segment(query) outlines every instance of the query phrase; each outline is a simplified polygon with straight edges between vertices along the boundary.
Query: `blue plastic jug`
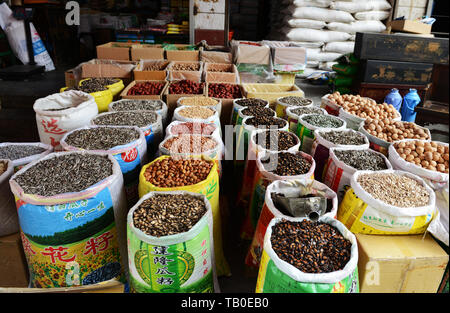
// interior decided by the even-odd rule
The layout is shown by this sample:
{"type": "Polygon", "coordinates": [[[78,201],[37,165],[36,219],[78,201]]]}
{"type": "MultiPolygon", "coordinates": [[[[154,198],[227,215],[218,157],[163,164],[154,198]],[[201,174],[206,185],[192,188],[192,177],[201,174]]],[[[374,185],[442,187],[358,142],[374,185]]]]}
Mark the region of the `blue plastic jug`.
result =
{"type": "Polygon", "coordinates": [[[415,108],[421,101],[416,89],[410,89],[409,93],[405,96],[403,100],[403,104],[401,108],[402,121],[413,122],[414,122],[417,114],[418,113],[414,111],[415,108]]]}
{"type": "Polygon", "coordinates": [[[395,88],[393,88],[389,94],[385,97],[384,101],[385,103],[393,105],[396,110],[400,112],[400,110],[403,99],[399,92],[399,90],[395,88]]]}

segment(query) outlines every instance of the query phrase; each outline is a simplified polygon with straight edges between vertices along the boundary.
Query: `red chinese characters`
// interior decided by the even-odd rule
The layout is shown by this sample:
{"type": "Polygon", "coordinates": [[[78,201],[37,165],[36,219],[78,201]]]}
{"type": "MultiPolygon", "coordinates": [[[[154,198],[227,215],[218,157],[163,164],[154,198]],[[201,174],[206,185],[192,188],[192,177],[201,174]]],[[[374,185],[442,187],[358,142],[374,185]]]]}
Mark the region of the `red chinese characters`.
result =
{"type": "Polygon", "coordinates": [[[99,251],[103,251],[106,250],[109,246],[109,240],[113,238],[113,235],[110,234],[110,232],[106,232],[104,233],[98,237],[94,238],[90,238],[87,242],[85,248],[84,255],[91,253],[95,256],[99,251]]]}

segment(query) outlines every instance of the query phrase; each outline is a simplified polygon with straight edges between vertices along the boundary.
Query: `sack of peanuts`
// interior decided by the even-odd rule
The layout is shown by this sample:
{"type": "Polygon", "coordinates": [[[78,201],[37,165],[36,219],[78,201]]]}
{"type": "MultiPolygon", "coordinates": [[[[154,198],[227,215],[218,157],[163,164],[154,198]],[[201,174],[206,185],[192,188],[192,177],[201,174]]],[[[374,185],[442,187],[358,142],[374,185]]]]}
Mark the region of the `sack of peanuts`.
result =
{"type": "Polygon", "coordinates": [[[316,222],[310,221],[306,218],[298,218],[280,217],[272,219],[268,226],[264,239],[263,249],[256,286],[256,293],[359,293],[358,262],[358,248],[356,238],[342,223],[325,215],[316,222]]]}
{"type": "Polygon", "coordinates": [[[293,106],[291,107],[287,107],[286,110],[286,117],[288,121],[289,125],[289,130],[294,133],[296,132],[299,117],[304,114],[328,114],[326,110],[322,108],[316,106],[312,106],[302,107],[293,106]]]}
{"type": "Polygon", "coordinates": [[[323,182],[334,191],[337,193],[339,201],[342,200],[346,192],[350,187],[350,181],[353,174],[359,170],[364,170],[379,171],[392,169],[392,166],[388,159],[383,154],[364,147],[356,146],[358,147],[334,147],[329,149],[329,157],[323,177],[323,182]]]}
{"type": "Polygon", "coordinates": [[[39,160],[32,162],[13,175],[10,181],[11,190],[16,199],[22,242],[30,274],[30,288],[74,287],[94,284],[121,276],[126,278],[128,266],[126,243],[126,221],[127,207],[121,170],[116,160],[111,155],[81,151],[52,153],[39,160]]]}
{"type": "Polygon", "coordinates": [[[72,90],[50,95],[44,98],[37,99],[32,107],[36,113],[37,126],[41,142],[53,146],[55,151],[62,151],[63,149],[59,143],[65,133],[74,129],[88,125],[91,119],[99,113],[95,100],[92,96],[81,91],[72,90]]]}
{"type": "Polygon", "coordinates": [[[193,96],[191,97],[182,97],[177,100],[177,107],[184,106],[196,106],[209,107],[215,109],[218,113],[219,117],[221,113],[222,104],[220,99],[210,98],[212,97],[200,96],[193,96]]]}
{"type": "Polygon", "coordinates": [[[263,207],[265,199],[266,189],[269,184],[276,180],[301,179],[314,179],[315,162],[311,156],[300,151],[294,152],[273,152],[269,151],[258,154],[256,162],[256,172],[251,187],[250,203],[241,232],[241,237],[250,241],[253,237],[261,211],[263,207]]]}
{"type": "Polygon", "coordinates": [[[330,129],[326,129],[324,130],[314,130],[314,136],[315,138],[311,149],[311,153],[316,163],[315,178],[322,182],[326,173],[326,168],[329,158],[329,149],[335,147],[341,148],[369,149],[369,142],[366,136],[362,135],[361,133],[351,129],[338,130],[330,129]]]}
{"type": "Polygon", "coordinates": [[[195,106],[181,106],[174,109],[173,119],[172,121],[192,122],[205,123],[212,123],[216,125],[221,130],[220,117],[217,110],[213,108],[209,107],[195,106]]]}
{"type": "Polygon", "coordinates": [[[125,191],[129,207],[133,205],[139,200],[138,188],[139,182],[139,175],[141,168],[147,161],[147,146],[144,134],[142,130],[135,126],[87,126],[72,131],[68,133],[62,138],[61,144],[65,151],[86,151],[111,154],[118,163],[123,175],[125,191]]]}
{"type": "Polygon", "coordinates": [[[236,125],[237,124],[238,116],[238,111],[243,108],[248,107],[255,107],[253,106],[269,108],[269,102],[265,100],[261,99],[253,98],[240,98],[238,99],[234,99],[233,102],[233,106],[231,119],[231,123],[232,125],[236,125]]]}
{"type": "Polygon", "coordinates": [[[217,140],[213,136],[181,134],[183,135],[171,136],[168,137],[160,143],[158,153],[160,155],[169,155],[175,158],[201,158],[201,156],[206,156],[207,158],[215,161],[219,171],[219,175],[221,175],[221,162],[224,156],[224,148],[222,142],[217,140]]]}
{"type": "Polygon", "coordinates": [[[325,212],[321,212],[321,216],[328,216],[332,218],[336,218],[338,206],[337,194],[325,185],[313,179],[292,180],[277,180],[268,185],[265,194],[265,201],[259,218],[257,224],[253,239],[248,251],[245,262],[246,265],[252,268],[258,268],[261,256],[266,230],[269,223],[273,218],[284,217],[295,217],[282,207],[278,207],[272,197],[273,193],[282,195],[289,198],[313,195],[317,197],[323,197],[327,199],[327,207],[325,212]]]}
{"type": "Polygon", "coordinates": [[[53,146],[39,142],[25,143],[20,143],[4,142],[0,144],[0,159],[6,159],[10,160],[14,172],[16,172],[26,165],[47,155],[53,151],[53,146]]]}
{"type": "Polygon", "coordinates": [[[139,99],[124,99],[112,102],[108,105],[108,112],[125,111],[143,111],[141,110],[150,111],[154,111],[161,116],[162,124],[164,128],[168,123],[168,109],[167,105],[164,101],[160,100],[153,100],[147,99],[149,100],[139,99]]]}
{"type": "Polygon", "coordinates": [[[273,130],[275,131],[267,130],[256,130],[251,133],[249,147],[243,175],[242,184],[238,197],[238,202],[243,208],[248,209],[254,178],[256,174],[256,162],[258,154],[270,151],[283,151],[294,152],[298,151],[300,145],[300,141],[296,135],[287,131],[273,130]]]}
{"type": "Polygon", "coordinates": [[[163,138],[163,128],[161,116],[155,112],[149,111],[121,111],[119,112],[107,112],[99,114],[91,120],[91,125],[104,126],[135,126],[140,128],[144,134],[147,146],[147,154],[152,158],[157,151],[159,144],[163,138]]]}
{"type": "Polygon", "coordinates": [[[298,119],[296,134],[301,140],[301,145],[300,150],[306,153],[310,154],[315,137],[314,132],[316,130],[324,130],[328,129],[341,130],[346,129],[346,122],[338,117],[330,115],[318,114],[302,114],[298,119]]]}
{"type": "Polygon", "coordinates": [[[130,291],[138,293],[206,293],[219,292],[214,254],[213,223],[213,216],[211,206],[205,195],[186,191],[172,191],[168,192],[154,191],[144,195],[135,206],[131,208],[127,216],[127,237],[129,258],[130,262],[129,273],[130,291]]]}
{"type": "Polygon", "coordinates": [[[13,195],[10,188],[9,181],[14,172],[14,168],[11,160],[5,159],[0,159],[0,237],[15,233],[19,231],[19,224],[18,220],[17,211],[13,195]]]}
{"type": "Polygon", "coordinates": [[[230,271],[229,266],[224,256],[222,241],[222,231],[221,212],[219,204],[219,177],[216,163],[212,160],[208,159],[204,156],[200,159],[175,159],[170,156],[165,155],[158,158],[146,165],[142,167],[139,178],[139,195],[141,198],[150,191],[188,191],[203,194],[210,201],[213,217],[214,250],[218,276],[230,276],[230,271]]]}
{"type": "Polygon", "coordinates": [[[441,142],[412,139],[408,139],[395,142],[388,147],[389,159],[394,169],[405,171],[416,175],[422,178],[434,191],[436,195],[436,206],[438,210],[438,216],[432,220],[427,230],[448,246],[449,238],[449,198],[448,194],[449,176],[449,144],[441,142]]]}
{"type": "Polygon", "coordinates": [[[436,215],[436,199],[435,192],[418,176],[407,172],[395,170],[387,170],[383,171],[358,171],[353,174],[350,181],[350,186],[340,204],[337,217],[352,233],[393,235],[420,234],[424,233],[432,220],[436,215]]]}

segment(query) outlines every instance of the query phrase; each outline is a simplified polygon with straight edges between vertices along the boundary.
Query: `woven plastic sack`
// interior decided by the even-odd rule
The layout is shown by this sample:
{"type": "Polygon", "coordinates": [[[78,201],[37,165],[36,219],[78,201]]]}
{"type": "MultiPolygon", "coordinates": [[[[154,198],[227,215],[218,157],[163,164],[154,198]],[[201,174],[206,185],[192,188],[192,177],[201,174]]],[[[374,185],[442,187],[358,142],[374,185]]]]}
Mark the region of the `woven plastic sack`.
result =
{"type": "MultiPolygon", "coordinates": [[[[108,106],[108,111],[111,112],[119,111],[118,106],[119,105],[124,102],[127,103],[135,103],[137,104],[142,103],[153,104],[154,102],[156,113],[160,115],[162,120],[163,127],[165,127],[168,123],[168,109],[167,105],[164,101],[160,100],[151,100],[129,99],[123,99],[113,102],[111,102],[108,106]],[[161,106],[161,109],[156,109],[156,107],[158,107],[161,106]]],[[[125,111],[132,111],[134,110],[132,105],[129,107],[123,110],[125,111]]]]}
{"type": "Polygon", "coordinates": [[[32,162],[13,175],[10,181],[11,190],[15,197],[20,226],[20,232],[30,275],[30,282],[29,287],[40,288],[67,287],[88,285],[118,277],[122,275],[126,276],[128,267],[126,247],[126,218],[127,208],[121,170],[116,160],[111,155],[106,155],[112,164],[113,174],[82,191],[55,195],[47,197],[35,194],[27,194],[15,180],[17,176],[23,173],[38,163],[48,159],[69,154],[93,154],[89,152],[61,152],[50,154],[39,160],[32,162]]]}
{"type": "Polygon", "coordinates": [[[60,141],[65,133],[74,129],[88,125],[91,119],[100,112],[93,96],[80,91],[72,90],[55,94],[36,100],[33,106],[33,108],[36,113],[36,119],[40,140],[43,143],[53,146],[55,151],[62,151],[60,141]]]}
{"type": "Polygon", "coordinates": [[[350,180],[350,189],[347,190],[338,210],[338,219],[353,233],[389,235],[402,235],[423,234],[427,229],[431,221],[436,216],[436,197],[434,191],[427,185],[425,181],[418,176],[407,172],[395,170],[375,171],[356,171],[352,176],[350,180]],[[427,205],[420,207],[397,207],[388,204],[375,198],[364,190],[357,181],[359,175],[369,173],[387,173],[398,174],[409,177],[417,181],[426,188],[430,195],[430,199],[427,205]]]}
{"type": "Polygon", "coordinates": [[[11,160],[11,164],[13,168],[14,172],[16,172],[22,168],[26,165],[47,155],[52,152],[53,152],[53,147],[50,145],[39,142],[24,143],[20,143],[5,142],[1,143],[0,142],[0,147],[8,146],[13,145],[29,145],[37,147],[40,147],[46,149],[42,153],[26,157],[13,160],[11,160]]]}
{"type": "MultiPolygon", "coordinates": [[[[330,217],[322,217],[318,221],[332,225],[347,239],[352,243],[350,259],[343,269],[336,272],[315,274],[302,272],[290,264],[280,259],[272,248],[271,241],[272,227],[283,220],[282,218],[274,218],[270,223],[265,234],[263,250],[259,270],[256,288],[256,293],[359,293],[358,262],[358,248],[355,236],[340,222],[330,217]]],[[[286,220],[296,222],[301,222],[304,218],[283,218],[286,220]]]]}
{"type": "Polygon", "coordinates": [[[268,224],[273,218],[284,217],[289,217],[278,210],[272,200],[271,193],[281,193],[287,196],[297,196],[309,194],[313,194],[323,196],[332,201],[332,207],[331,211],[327,211],[323,216],[328,216],[332,218],[336,218],[338,206],[337,194],[325,185],[313,179],[303,179],[301,180],[277,180],[268,185],[265,195],[265,202],[258,220],[255,232],[245,260],[246,265],[253,268],[258,268],[262,252],[264,237],[268,224]]]}
{"type": "Polygon", "coordinates": [[[179,191],[159,192],[150,192],[143,196],[135,206],[130,209],[127,218],[127,237],[130,266],[130,286],[131,292],[146,293],[204,293],[219,292],[218,287],[214,256],[213,229],[213,221],[211,205],[204,195],[185,191],[179,191]],[[207,211],[204,215],[189,231],[173,235],[157,237],[146,234],[134,226],[133,219],[134,212],[145,200],[157,195],[166,195],[164,194],[179,195],[190,195],[200,198],[204,201],[207,211]]]}
{"type": "MultiPolygon", "coordinates": [[[[289,130],[294,133],[296,132],[297,128],[298,121],[299,115],[292,112],[292,110],[299,108],[301,107],[294,106],[292,107],[290,107],[286,108],[286,114],[289,125],[289,130]]],[[[312,106],[319,109],[324,114],[328,114],[326,110],[318,107],[316,106],[312,106]]]]}

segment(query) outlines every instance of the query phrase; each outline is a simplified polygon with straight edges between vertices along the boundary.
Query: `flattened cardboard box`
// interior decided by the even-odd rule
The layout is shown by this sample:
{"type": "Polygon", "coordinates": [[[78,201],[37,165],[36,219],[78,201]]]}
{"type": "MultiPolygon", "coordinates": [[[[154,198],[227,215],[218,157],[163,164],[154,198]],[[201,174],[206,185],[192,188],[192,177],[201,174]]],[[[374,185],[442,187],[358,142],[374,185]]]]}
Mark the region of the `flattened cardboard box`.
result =
{"type": "Polygon", "coordinates": [[[136,61],[138,61],[142,59],[155,60],[159,60],[164,59],[164,50],[161,45],[141,44],[136,44],[131,46],[131,60],[136,61]]]}
{"type": "Polygon", "coordinates": [[[202,61],[206,63],[223,63],[232,64],[233,62],[232,54],[228,52],[212,51],[201,51],[200,54],[200,61],[202,61]]]}
{"type": "Polygon", "coordinates": [[[134,44],[130,43],[114,42],[110,42],[105,44],[97,46],[96,48],[97,54],[97,58],[99,59],[122,60],[130,60],[130,54],[131,46],[134,44]]]}
{"type": "Polygon", "coordinates": [[[358,244],[359,257],[358,264],[361,293],[436,293],[443,277],[445,269],[448,263],[448,255],[429,234],[423,235],[371,235],[355,234],[358,244]]]}
{"type": "Polygon", "coordinates": [[[163,80],[134,80],[124,89],[120,95],[121,99],[142,99],[159,100],[163,100],[163,96],[168,86],[168,82],[163,80]],[[155,95],[128,95],[128,91],[135,85],[138,83],[143,83],[145,82],[156,82],[163,83],[165,84],[160,93],[161,94],[155,95]]]}
{"type": "Polygon", "coordinates": [[[28,282],[29,274],[26,260],[22,245],[21,239],[19,233],[15,233],[7,236],[0,237],[0,287],[28,287],[28,282]]]}

